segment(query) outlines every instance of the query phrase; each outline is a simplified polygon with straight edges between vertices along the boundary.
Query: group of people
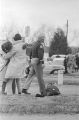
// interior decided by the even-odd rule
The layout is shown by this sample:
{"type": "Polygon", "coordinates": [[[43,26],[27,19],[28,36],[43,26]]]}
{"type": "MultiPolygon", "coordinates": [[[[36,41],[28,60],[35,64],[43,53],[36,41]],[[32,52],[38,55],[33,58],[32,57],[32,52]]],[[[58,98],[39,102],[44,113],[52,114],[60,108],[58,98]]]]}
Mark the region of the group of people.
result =
{"type": "Polygon", "coordinates": [[[18,94],[24,93],[25,94],[29,94],[28,91],[28,90],[33,79],[32,78],[32,77],[35,73],[37,77],[40,90],[40,94],[36,94],[36,97],[42,97],[46,96],[47,92],[46,94],[45,84],[43,78],[43,67],[42,67],[44,52],[44,36],[38,36],[37,41],[33,42],[31,45],[27,43],[26,44],[24,40],[19,33],[18,34],[14,34],[16,35],[14,36],[12,42],[9,41],[5,43],[1,46],[2,50],[2,51],[1,55],[6,62],[4,63],[6,63],[3,67],[1,71],[5,71],[4,74],[4,78],[2,84],[2,94],[6,94],[5,90],[6,88],[6,84],[7,84],[9,80],[15,81],[17,86],[18,92],[18,94]],[[28,66],[29,70],[29,73],[27,77],[25,78],[24,78],[25,74],[25,71],[28,66]],[[25,79],[25,81],[23,87],[22,89],[21,87],[20,80],[25,79]]]}
{"type": "Polygon", "coordinates": [[[79,66],[79,58],[78,54],[74,55],[71,54],[67,56],[66,57],[64,61],[65,70],[64,74],[65,72],[65,74],[68,73],[69,69],[70,70],[73,72],[78,72],[79,66]]]}

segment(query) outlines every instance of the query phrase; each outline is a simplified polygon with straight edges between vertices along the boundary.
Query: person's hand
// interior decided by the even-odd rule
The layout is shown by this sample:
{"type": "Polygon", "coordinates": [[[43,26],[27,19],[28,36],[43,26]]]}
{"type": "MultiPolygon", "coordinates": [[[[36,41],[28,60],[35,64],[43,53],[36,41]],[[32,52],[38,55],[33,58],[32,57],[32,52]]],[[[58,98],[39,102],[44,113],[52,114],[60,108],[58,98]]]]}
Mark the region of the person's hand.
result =
{"type": "Polygon", "coordinates": [[[23,50],[26,49],[26,45],[25,43],[22,47],[23,50]]]}

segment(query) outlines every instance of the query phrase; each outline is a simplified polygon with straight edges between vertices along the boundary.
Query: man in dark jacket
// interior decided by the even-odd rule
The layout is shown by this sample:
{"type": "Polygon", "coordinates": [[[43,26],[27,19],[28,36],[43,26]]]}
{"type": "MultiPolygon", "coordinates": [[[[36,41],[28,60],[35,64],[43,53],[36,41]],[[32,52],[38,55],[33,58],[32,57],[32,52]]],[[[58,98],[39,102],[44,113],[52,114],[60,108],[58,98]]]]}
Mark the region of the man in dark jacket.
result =
{"type": "MultiPolygon", "coordinates": [[[[30,67],[31,65],[30,70],[30,71],[28,76],[26,80],[26,82],[24,86],[24,90],[23,88],[22,93],[23,93],[27,94],[27,90],[28,90],[32,81],[32,79],[31,79],[34,73],[34,71],[35,71],[38,81],[40,89],[40,93],[42,94],[36,94],[36,97],[42,97],[46,96],[46,92],[45,85],[43,78],[43,69],[42,64],[44,53],[44,45],[43,47],[44,41],[44,36],[39,36],[37,41],[33,43],[31,50],[30,57],[31,55],[31,60],[30,67]]],[[[27,52],[27,47],[26,50],[27,52]]]]}

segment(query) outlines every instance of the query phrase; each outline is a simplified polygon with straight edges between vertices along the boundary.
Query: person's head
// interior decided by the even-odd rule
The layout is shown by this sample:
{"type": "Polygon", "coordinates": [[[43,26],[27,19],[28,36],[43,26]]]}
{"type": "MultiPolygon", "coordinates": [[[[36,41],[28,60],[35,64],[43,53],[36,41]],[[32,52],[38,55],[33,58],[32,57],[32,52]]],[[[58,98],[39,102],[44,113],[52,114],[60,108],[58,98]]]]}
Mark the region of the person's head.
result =
{"type": "Polygon", "coordinates": [[[47,88],[50,88],[52,86],[52,82],[50,82],[47,84],[47,88]]]}
{"type": "Polygon", "coordinates": [[[51,84],[56,86],[57,84],[58,83],[54,82],[51,84]]]}
{"type": "Polygon", "coordinates": [[[45,36],[44,35],[40,35],[39,37],[38,35],[38,40],[37,41],[41,43],[44,43],[45,36]]]}
{"type": "Polygon", "coordinates": [[[28,44],[29,43],[25,43],[22,47],[22,49],[26,49],[26,48],[28,44]]]}
{"type": "Polygon", "coordinates": [[[50,88],[52,86],[56,86],[57,85],[56,82],[49,82],[47,86],[47,88],[50,88]]]}
{"type": "Polygon", "coordinates": [[[21,35],[18,33],[16,35],[15,33],[14,40],[15,41],[17,41],[22,39],[21,35]]]}
{"type": "Polygon", "coordinates": [[[10,52],[13,46],[11,42],[9,41],[6,42],[1,45],[2,50],[6,53],[10,52]]]}

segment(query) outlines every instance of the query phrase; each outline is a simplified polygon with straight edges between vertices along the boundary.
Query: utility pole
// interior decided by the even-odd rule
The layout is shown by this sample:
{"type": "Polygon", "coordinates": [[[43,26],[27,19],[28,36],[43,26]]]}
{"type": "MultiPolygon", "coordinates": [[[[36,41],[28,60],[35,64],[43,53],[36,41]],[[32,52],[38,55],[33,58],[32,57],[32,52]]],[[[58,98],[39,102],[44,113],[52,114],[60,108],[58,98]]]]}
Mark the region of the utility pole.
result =
{"type": "Polygon", "coordinates": [[[67,21],[67,28],[66,35],[66,39],[68,39],[68,19],[67,21]]]}

